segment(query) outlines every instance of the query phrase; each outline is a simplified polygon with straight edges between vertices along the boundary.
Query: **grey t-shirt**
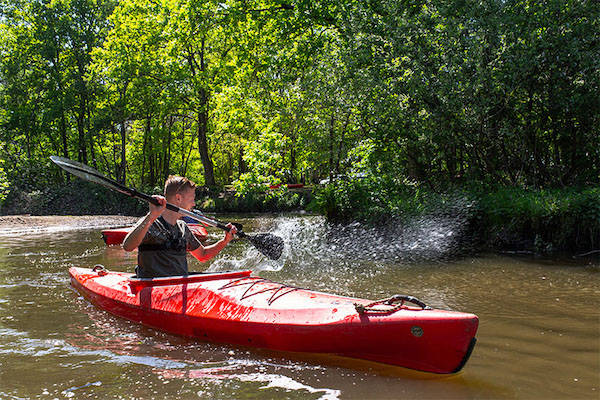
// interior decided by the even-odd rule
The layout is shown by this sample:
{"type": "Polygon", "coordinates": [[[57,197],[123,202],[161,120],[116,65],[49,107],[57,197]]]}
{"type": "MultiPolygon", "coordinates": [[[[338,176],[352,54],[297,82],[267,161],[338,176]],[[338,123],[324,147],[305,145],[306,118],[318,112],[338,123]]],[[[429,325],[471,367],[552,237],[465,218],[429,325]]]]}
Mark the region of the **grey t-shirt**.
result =
{"type": "Polygon", "coordinates": [[[152,224],[138,248],[138,265],[136,269],[137,278],[148,278],[183,275],[188,275],[188,270],[186,253],[197,249],[201,244],[184,221],[178,220],[176,225],[171,225],[161,216],[152,224]]]}

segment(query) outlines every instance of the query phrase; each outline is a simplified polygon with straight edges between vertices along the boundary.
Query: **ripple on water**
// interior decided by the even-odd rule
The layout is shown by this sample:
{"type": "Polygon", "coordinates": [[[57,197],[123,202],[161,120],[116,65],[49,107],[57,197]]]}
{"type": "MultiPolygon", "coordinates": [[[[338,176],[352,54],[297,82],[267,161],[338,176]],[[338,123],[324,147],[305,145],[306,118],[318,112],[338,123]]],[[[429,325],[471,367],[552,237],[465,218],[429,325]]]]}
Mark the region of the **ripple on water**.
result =
{"type": "MultiPolygon", "coordinates": [[[[211,270],[250,268],[275,281],[343,295],[377,299],[400,293],[414,295],[432,306],[471,312],[480,316],[479,342],[462,376],[420,383],[413,379],[387,378],[351,363],[347,370],[320,360],[304,362],[289,353],[271,362],[272,353],[193,341],[164,334],[115,317],[98,309],[69,289],[67,268],[71,265],[91,265],[97,262],[131,271],[136,253],[126,253],[120,248],[105,248],[98,231],[0,238],[0,362],[12,368],[0,368],[0,398],[109,398],[120,392],[135,398],[254,398],[336,398],[340,397],[369,398],[533,398],[540,397],[589,398],[596,394],[598,363],[598,266],[542,263],[506,257],[479,257],[446,262],[445,257],[452,254],[458,227],[452,221],[420,219],[411,224],[377,232],[356,224],[345,226],[328,225],[322,217],[311,217],[248,218],[249,232],[266,230],[282,236],[287,243],[280,261],[267,260],[244,241],[237,241],[212,263],[211,270]],[[47,371],[42,382],[39,371],[47,371]]],[[[211,231],[211,239],[220,240],[222,233],[211,231]]]]}
{"type": "MultiPolygon", "coordinates": [[[[99,366],[108,363],[119,366],[134,366],[149,367],[158,378],[163,380],[172,380],[193,381],[211,386],[215,384],[230,386],[238,382],[262,383],[261,389],[279,388],[285,390],[317,394],[322,399],[338,399],[341,391],[335,389],[315,387],[301,382],[296,378],[292,378],[298,371],[323,370],[323,367],[292,363],[280,364],[257,359],[234,358],[234,351],[229,351],[228,359],[220,361],[199,361],[195,359],[177,359],[143,354],[145,352],[156,352],[153,345],[145,349],[138,347],[130,350],[131,354],[122,347],[115,350],[109,350],[107,344],[89,342],[85,345],[75,345],[63,339],[39,339],[29,337],[27,333],[4,327],[0,332],[2,339],[0,343],[0,354],[4,357],[22,356],[47,359],[51,357],[60,360],[59,366],[73,370],[78,369],[87,364],[99,366]]],[[[91,385],[100,387],[101,381],[67,388],[62,393],[73,392],[91,385]]],[[[127,339],[136,339],[134,336],[127,339]]],[[[195,358],[199,355],[194,353],[195,358]]]]}

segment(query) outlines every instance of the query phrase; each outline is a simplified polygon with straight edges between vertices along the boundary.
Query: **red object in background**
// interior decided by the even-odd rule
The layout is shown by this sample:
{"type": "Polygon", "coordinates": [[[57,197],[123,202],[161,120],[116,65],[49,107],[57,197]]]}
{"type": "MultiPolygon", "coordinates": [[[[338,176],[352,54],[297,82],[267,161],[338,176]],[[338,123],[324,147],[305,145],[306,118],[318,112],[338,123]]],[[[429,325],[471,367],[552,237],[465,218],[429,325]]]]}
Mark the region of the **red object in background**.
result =
{"type": "MultiPolygon", "coordinates": [[[[299,188],[305,187],[304,186],[304,184],[300,183],[296,184],[285,184],[285,187],[286,185],[288,189],[299,188]]],[[[276,184],[275,185],[271,185],[270,184],[269,189],[278,189],[283,185],[281,184],[276,184]]]]}
{"type": "MultiPolygon", "coordinates": [[[[110,229],[102,230],[102,237],[107,245],[117,245],[122,243],[125,237],[132,229],[132,227],[124,227],[126,228],[110,229]]],[[[190,229],[198,239],[202,241],[207,238],[208,234],[205,228],[202,224],[188,224],[190,229]]]]}
{"type": "Polygon", "coordinates": [[[128,273],[110,272],[102,268],[95,272],[90,269],[73,267],[69,270],[72,286],[95,305],[114,314],[170,333],[203,340],[293,352],[327,353],[379,362],[434,373],[457,373],[465,364],[475,343],[475,336],[478,326],[478,317],[472,314],[396,304],[379,303],[376,307],[369,300],[345,297],[286,286],[252,275],[250,270],[219,273],[203,273],[180,277],[139,279],[128,273]]]}

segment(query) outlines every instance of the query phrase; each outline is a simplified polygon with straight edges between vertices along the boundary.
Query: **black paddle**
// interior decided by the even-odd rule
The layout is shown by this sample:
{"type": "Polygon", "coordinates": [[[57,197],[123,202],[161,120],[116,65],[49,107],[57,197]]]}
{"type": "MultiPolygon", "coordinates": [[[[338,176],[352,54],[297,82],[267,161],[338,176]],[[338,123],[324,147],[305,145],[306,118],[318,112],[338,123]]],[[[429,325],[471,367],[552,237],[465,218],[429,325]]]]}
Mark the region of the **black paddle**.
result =
{"type": "MultiPolygon", "coordinates": [[[[61,157],[51,155],[50,159],[61,168],[81,178],[101,185],[124,194],[144,200],[158,206],[158,201],[153,197],[143,193],[139,192],[134,188],[129,188],[103,175],[99,172],[92,168],[83,164],[61,157]]],[[[282,238],[269,233],[247,234],[241,230],[241,225],[235,224],[238,229],[237,235],[248,240],[254,245],[256,249],[269,258],[275,260],[279,259],[284,246],[284,242],[282,238]]],[[[178,207],[168,202],[166,208],[170,210],[193,218],[205,224],[229,231],[229,229],[224,223],[207,217],[200,213],[192,212],[178,207]]]]}

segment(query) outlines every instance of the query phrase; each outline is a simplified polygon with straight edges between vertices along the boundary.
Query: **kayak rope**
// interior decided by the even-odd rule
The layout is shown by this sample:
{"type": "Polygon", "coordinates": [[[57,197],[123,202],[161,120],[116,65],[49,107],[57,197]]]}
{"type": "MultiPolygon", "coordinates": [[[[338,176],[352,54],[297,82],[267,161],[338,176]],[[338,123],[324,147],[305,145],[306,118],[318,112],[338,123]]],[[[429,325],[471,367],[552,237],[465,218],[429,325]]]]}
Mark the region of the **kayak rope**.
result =
{"type": "Polygon", "coordinates": [[[297,290],[302,290],[303,288],[293,286],[285,284],[277,283],[265,278],[256,277],[250,276],[252,277],[244,277],[232,281],[219,288],[218,290],[222,290],[239,286],[250,285],[242,295],[240,300],[243,300],[252,296],[270,291],[275,291],[267,301],[269,306],[276,300],[287,294],[297,290]],[[271,283],[277,286],[268,288],[247,294],[258,283],[271,283]],[[290,289],[281,293],[279,292],[285,289],[290,289]],[[245,280],[250,280],[247,282],[239,283],[245,280]]]}
{"type": "Polygon", "coordinates": [[[97,273],[99,276],[103,276],[107,274],[108,274],[108,270],[102,265],[101,264],[97,264],[93,267],[92,271],[97,273]]]}
{"type": "Polygon", "coordinates": [[[359,314],[371,313],[380,314],[391,314],[403,308],[406,301],[407,302],[412,303],[420,307],[424,310],[432,309],[423,302],[415,297],[406,295],[400,295],[398,294],[385,299],[378,300],[369,304],[365,305],[357,303],[354,303],[356,310],[359,314]],[[387,309],[372,308],[377,305],[380,305],[393,306],[387,309]]]}

